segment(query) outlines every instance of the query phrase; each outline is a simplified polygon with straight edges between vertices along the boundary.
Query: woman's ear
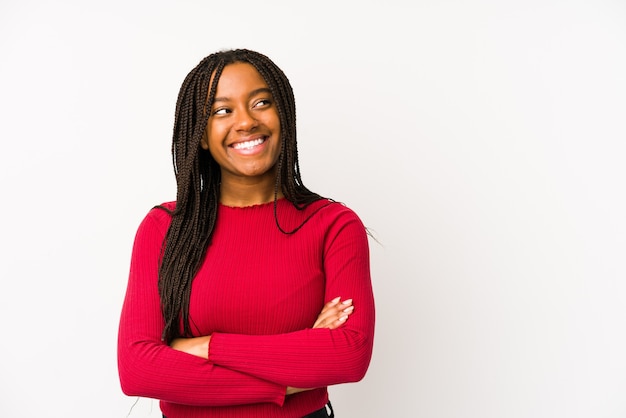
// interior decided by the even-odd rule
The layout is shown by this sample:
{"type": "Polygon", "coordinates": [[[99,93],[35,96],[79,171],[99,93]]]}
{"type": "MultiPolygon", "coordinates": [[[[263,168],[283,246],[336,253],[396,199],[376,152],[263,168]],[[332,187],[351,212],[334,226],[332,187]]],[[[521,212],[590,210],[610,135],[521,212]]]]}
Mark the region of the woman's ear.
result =
{"type": "Polygon", "coordinates": [[[202,148],[202,149],[207,150],[209,149],[208,142],[208,133],[206,129],[205,130],[201,139],[200,144],[202,148]]]}

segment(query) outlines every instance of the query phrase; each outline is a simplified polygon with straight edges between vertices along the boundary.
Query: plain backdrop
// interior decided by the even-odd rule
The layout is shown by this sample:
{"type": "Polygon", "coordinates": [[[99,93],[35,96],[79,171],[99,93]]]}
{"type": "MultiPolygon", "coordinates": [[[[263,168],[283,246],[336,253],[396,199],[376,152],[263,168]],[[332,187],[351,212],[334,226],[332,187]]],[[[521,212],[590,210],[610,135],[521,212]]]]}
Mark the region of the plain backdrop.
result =
{"type": "Polygon", "coordinates": [[[62,1],[0,0],[0,220],[0,416],[12,418],[159,417],[157,401],[123,396],[119,386],[116,362],[117,325],[126,284],[133,238],[141,219],[153,205],[176,198],[170,144],[176,95],[184,77],[202,58],[218,49],[244,47],[266,53],[288,74],[296,95],[301,165],[304,182],[315,191],[346,203],[359,214],[380,242],[371,241],[371,261],[378,316],[374,356],[366,378],[359,383],[329,388],[338,418],[368,417],[481,418],[626,417],[626,121],[626,2],[615,0],[437,1],[433,0],[341,1],[62,1]]]}

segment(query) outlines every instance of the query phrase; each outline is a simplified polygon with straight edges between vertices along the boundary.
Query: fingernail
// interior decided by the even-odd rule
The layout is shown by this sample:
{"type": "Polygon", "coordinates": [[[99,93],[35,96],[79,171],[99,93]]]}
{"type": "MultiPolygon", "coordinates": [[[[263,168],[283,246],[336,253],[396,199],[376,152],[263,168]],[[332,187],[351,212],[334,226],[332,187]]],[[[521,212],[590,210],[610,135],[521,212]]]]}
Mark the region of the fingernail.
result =
{"type": "Polygon", "coordinates": [[[354,310],[354,306],[351,306],[343,310],[344,313],[350,313],[354,310]]]}
{"type": "Polygon", "coordinates": [[[347,321],[345,320],[349,317],[346,315],[343,316],[338,319],[341,322],[347,321]]]}
{"type": "Polygon", "coordinates": [[[348,300],[344,300],[342,303],[342,304],[347,305],[348,305],[352,303],[352,299],[346,299],[348,300]]]}
{"type": "Polygon", "coordinates": [[[341,297],[337,297],[333,299],[332,298],[331,303],[335,304],[339,302],[340,298],[341,297]]]}

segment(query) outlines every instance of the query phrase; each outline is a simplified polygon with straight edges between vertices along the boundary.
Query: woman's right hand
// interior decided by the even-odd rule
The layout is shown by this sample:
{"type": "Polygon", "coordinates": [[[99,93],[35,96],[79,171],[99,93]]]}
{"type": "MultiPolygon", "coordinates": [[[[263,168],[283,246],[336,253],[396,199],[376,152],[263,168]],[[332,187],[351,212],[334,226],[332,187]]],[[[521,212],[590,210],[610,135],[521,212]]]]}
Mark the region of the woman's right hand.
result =
{"type": "Polygon", "coordinates": [[[354,310],[354,307],[352,303],[352,299],[347,299],[342,302],[340,297],[336,297],[325,305],[315,322],[312,328],[321,328],[336,329],[345,323],[354,310]]]}

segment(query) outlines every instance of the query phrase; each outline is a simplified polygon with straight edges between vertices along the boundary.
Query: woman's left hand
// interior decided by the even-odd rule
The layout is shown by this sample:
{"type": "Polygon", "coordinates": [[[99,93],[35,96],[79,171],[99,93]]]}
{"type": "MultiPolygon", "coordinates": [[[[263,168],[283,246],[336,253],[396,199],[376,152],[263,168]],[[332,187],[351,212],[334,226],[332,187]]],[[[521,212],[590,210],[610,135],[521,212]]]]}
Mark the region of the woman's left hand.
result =
{"type": "Polygon", "coordinates": [[[176,338],[169,344],[171,348],[180,351],[203,358],[208,360],[208,352],[209,344],[211,336],[207,336],[198,337],[190,338],[176,338]]]}

